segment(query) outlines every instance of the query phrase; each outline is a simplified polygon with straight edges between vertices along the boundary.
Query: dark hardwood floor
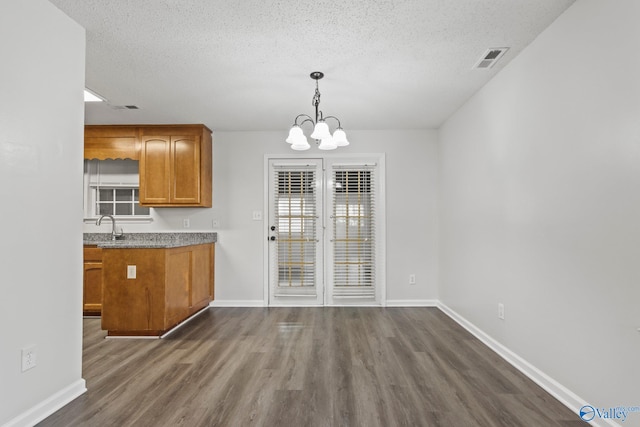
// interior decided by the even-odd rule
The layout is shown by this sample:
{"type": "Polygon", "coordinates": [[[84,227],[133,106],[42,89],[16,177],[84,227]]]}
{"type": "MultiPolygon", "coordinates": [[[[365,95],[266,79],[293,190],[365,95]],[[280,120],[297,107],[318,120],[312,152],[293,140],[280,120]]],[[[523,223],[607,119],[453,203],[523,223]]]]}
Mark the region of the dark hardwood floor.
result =
{"type": "Polygon", "coordinates": [[[83,377],[87,380],[88,392],[46,419],[38,426],[420,426],[582,426],[587,424],[539,387],[525,377],[436,308],[211,308],[163,340],[105,339],[98,319],[84,319],[83,377]]]}

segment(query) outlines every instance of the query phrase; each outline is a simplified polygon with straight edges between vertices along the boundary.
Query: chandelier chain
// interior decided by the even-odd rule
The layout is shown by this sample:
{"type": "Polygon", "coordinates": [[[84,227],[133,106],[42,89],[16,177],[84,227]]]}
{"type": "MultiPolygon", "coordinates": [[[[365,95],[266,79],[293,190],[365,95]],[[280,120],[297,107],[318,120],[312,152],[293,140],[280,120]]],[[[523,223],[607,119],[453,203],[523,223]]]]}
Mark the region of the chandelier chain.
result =
{"type": "Polygon", "coordinates": [[[315,93],[312,99],[312,106],[316,107],[319,106],[320,102],[320,98],[321,94],[320,94],[318,86],[318,82],[316,80],[316,88],[315,93]]]}

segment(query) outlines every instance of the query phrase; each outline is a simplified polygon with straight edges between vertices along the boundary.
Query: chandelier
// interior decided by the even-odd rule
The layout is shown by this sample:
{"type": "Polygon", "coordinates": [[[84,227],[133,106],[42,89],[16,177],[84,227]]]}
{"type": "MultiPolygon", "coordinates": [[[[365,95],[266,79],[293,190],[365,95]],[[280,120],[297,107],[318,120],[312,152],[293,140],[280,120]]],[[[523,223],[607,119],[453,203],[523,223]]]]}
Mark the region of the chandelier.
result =
{"type": "Polygon", "coordinates": [[[315,108],[315,120],[310,116],[305,114],[301,114],[296,117],[287,137],[285,141],[291,145],[291,149],[301,151],[306,150],[310,148],[307,138],[304,134],[301,127],[305,123],[311,123],[314,127],[310,137],[316,140],[319,150],[330,150],[349,145],[346,135],[341,126],[339,119],[334,116],[328,116],[324,117],[322,111],[319,110],[320,98],[320,94],[317,82],[325,76],[321,71],[311,72],[310,77],[316,81],[316,88],[315,93],[312,99],[312,104],[315,108]],[[333,119],[337,121],[337,127],[332,136],[326,121],[327,119],[333,119]],[[301,118],[302,120],[298,123],[301,118]]]}

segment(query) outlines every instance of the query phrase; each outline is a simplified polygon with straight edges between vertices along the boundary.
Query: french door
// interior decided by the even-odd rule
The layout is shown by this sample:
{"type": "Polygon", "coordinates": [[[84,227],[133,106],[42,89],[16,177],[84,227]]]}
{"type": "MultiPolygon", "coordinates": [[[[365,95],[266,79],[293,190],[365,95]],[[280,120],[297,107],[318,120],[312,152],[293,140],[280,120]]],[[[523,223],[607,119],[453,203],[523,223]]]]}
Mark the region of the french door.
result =
{"type": "Polygon", "coordinates": [[[324,301],[323,272],[323,226],[322,222],[323,200],[323,182],[322,159],[309,159],[304,161],[290,160],[269,160],[269,208],[268,212],[269,264],[269,305],[322,305],[324,301]]]}
{"type": "Polygon", "coordinates": [[[384,204],[379,201],[382,190],[380,183],[380,166],[378,162],[344,162],[333,159],[268,159],[268,201],[267,234],[269,277],[268,281],[269,305],[349,305],[358,304],[379,305],[381,301],[384,259],[383,230],[377,224],[384,204]]]}

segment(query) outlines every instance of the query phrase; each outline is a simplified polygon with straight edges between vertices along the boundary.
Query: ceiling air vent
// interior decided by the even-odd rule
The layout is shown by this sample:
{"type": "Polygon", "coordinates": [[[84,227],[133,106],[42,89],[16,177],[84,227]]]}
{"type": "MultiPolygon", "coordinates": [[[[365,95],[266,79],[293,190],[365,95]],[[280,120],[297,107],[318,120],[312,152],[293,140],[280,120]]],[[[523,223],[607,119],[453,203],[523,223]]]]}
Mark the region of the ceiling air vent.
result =
{"type": "Polygon", "coordinates": [[[132,110],[136,110],[140,109],[138,106],[134,105],[110,105],[111,108],[117,110],[123,110],[127,109],[132,110]]]}
{"type": "Polygon", "coordinates": [[[471,69],[485,69],[492,68],[495,64],[505,53],[509,48],[507,47],[500,48],[491,48],[486,51],[481,58],[471,69]]]}

